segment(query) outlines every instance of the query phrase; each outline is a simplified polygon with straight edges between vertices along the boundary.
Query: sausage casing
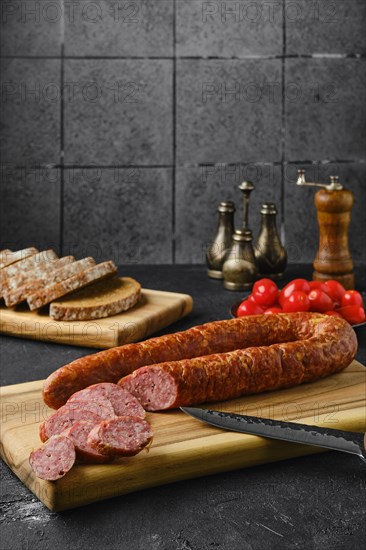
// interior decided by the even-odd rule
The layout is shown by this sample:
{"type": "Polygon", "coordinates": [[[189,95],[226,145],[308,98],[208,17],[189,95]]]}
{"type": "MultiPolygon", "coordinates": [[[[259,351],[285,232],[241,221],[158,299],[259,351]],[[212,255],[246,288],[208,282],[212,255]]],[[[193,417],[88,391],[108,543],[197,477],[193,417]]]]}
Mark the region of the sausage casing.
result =
{"type": "MultiPolygon", "coordinates": [[[[73,393],[90,385],[102,382],[111,382],[116,383],[121,378],[141,367],[158,363],[192,358],[217,353],[223,353],[252,346],[268,345],[281,342],[288,342],[296,340],[303,324],[304,314],[293,314],[269,315],[254,316],[213,322],[197,326],[184,331],[153,338],[142,342],[130,344],[102,351],[76,360],[52,373],[45,381],[43,389],[43,398],[46,404],[52,408],[57,409],[64,404],[73,393]]],[[[319,314],[307,314],[315,317],[319,314]]]]}
{"type": "Polygon", "coordinates": [[[229,352],[142,367],[120,381],[120,385],[137,397],[145,409],[152,411],[174,408],[207,402],[221,401],[255,393],[289,387],[316,380],[341,370],[350,364],[357,352],[357,341],[355,333],[349,324],[341,318],[322,316],[305,316],[300,326],[295,318],[294,330],[299,332],[297,341],[236,350],[229,352]]]}

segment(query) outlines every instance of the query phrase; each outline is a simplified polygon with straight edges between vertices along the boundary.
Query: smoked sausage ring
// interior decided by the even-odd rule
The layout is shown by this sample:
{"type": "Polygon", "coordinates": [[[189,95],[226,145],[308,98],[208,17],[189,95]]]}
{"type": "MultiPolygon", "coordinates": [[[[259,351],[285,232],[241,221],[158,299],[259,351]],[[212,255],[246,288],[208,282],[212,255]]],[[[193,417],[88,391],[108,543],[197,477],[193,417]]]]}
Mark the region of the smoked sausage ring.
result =
{"type": "Polygon", "coordinates": [[[207,402],[221,401],[255,393],[289,387],[316,380],[341,370],[348,366],[354,358],[357,348],[357,341],[354,331],[345,320],[334,317],[317,317],[307,316],[299,323],[299,317],[293,318],[293,329],[298,335],[297,341],[237,350],[230,352],[142,367],[120,381],[120,385],[134,395],[146,410],[154,411],[174,408],[207,402]]]}
{"type": "MultiPolygon", "coordinates": [[[[294,383],[309,381],[302,371],[308,369],[309,364],[318,365],[308,372],[316,371],[316,378],[321,377],[346,367],[352,360],[356,353],[357,341],[354,331],[347,322],[335,317],[329,317],[314,313],[293,313],[291,314],[261,315],[213,322],[194,327],[188,330],[110,349],[78,359],[54,372],[45,380],[43,388],[43,400],[49,407],[57,409],[64,404],[73,393],[90,385],[102,382],[115,382],[140,368],[150,365],[165,365],[162,370],[169,371],[180,389],[187,383],[187,392],[191,392],[191,387],[200,385],[198,378],[191,375],[188,382],[179,381],[178,373],[180,368],[195,369],[194,364],[200,365],[200,371],[205,377],[211,370],[212,358],[202,357],[219,354],[216,359],[225,369],[229,369],[231,379],[236,368],[224,364],[228,360],[239,366],[239,356],[245,358],[246,369],[253,370],[251,386],[252,392],[284,386],[281,378],[276,378],[266,367],[267,363],[274,368],[286,367],[293,375],[294,383]],[[181,364],[180,360],[200,358],[196,363],[187,361],[181,364]],[[265,352],[274,344],[281,344],[278,348],[265,352]],[[236,350],[244,350],[239,354],[229,355],[236,350]],[[304,359],[298,358],[297,353],[303,354],[304,359]],[[258,346],[267,346],[258,350],[258,346]]],[[[212,383],[215,388],[231,388],[226,395],[238,395],[239,387],[233,390],[236,383],[234,378],[230,383],[219,385],[212,383]]],[[[213,389],[212,397],[218,395],[217,389],[213,389]]],[[[192,395],[200,395],[200,389],[192,395]]],[[[202,398],[211,397],[211,392],[202,398]]],[[[223,394],[218,400],[227,398],[223,394]]]]}

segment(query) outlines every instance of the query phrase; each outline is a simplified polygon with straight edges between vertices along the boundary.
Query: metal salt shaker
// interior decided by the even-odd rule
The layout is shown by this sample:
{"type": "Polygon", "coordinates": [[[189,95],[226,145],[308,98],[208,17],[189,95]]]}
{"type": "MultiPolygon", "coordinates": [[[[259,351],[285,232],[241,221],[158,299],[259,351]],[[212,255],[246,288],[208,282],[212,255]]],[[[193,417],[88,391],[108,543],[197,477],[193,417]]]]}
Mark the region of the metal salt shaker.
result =
{"type": "Polygon", "coordinates": [[[234,231],[234,218],[235,206],[233,202],[229,201],[220,203],[218,207],[219,218],[216,235],[214,239],[207,249],[206,256],[206,261],[208,268],[208,276],[212,278],[219,279],[223,279],[222,268],[226,255],[230,248],[234,231]]]}
{"type": "Polygon", "coordinates": [[[232,239],[232,245],[223,266],[224,287],[229,290],[244,290],[251,287],[256,278],[257,271],[252,244],[252,233],[250,229],[235,230],[232,239]]]}
{"type": "Polygon", "coordinates": [[[262,205],[260,212],[261,214],[261,228],[254,250],[260,276],[264,277],[279,278],[283,273],[287,264],[287,253],[280,240],[276,224],[276,218],[277,210],[274,203],[266,203],[262,205]]]}

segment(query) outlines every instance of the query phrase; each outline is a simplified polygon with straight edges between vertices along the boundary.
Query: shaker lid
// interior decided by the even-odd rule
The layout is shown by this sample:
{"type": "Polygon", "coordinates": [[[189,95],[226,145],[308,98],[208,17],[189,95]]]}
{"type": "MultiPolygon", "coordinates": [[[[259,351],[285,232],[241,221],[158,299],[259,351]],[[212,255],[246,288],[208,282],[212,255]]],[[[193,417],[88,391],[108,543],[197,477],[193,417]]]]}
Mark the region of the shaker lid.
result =
{"type": "Polygon", "coordinates": [[[237,242],[249,242],[253,240],[252,231],[249,229],[244,229],[240,230],[235,230],[234,235],[233,233],[232,239],[237,242]]]}
{"type": "Polygon", "coordinates": [[[254,190],[254,185],[251,181],[247,180],[245,181],[244,181],[237,187],[242,191],[250,192],[254,190]]]}
{"type": "Polygon", "coordinates": [[[224,201],[219,203],[218,210],[220,212],[229,212],[227,213],[235,212],[235,206],[234,202],[230,201],[224,201]]]}
{"type": "Polygon", "coordinates": [[[277,212],[276,205],[273,203],[263,203],[261,207],[260,213],[263,214],[277,214],[277,212]]]}

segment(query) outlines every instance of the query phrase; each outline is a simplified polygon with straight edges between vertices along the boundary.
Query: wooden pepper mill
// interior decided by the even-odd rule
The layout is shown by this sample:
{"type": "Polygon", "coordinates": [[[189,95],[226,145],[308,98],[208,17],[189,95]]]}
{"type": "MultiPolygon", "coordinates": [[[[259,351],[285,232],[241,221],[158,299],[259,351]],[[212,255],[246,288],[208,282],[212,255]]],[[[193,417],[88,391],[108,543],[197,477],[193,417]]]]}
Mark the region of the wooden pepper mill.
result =
{"type": "Polygon", "coordinates": [[[298,170],[298,176],[297,185],[322,187],[323,189],[315,194],[314,202],[317,209],[317,215],[320,232],[319,248],[313,263],[314,270],[313,275],[313,280],[322,281],[333,279],[337,280],[347,289],[354,289],[354,264],[349,250],[348,239],[348,231],[352,208],[354,201],[354,196],[352,192],[343,188],[339,182],[337,176],[330,176],[330,184],[313,183],[305,181],[305,170],[298,170]]]}

